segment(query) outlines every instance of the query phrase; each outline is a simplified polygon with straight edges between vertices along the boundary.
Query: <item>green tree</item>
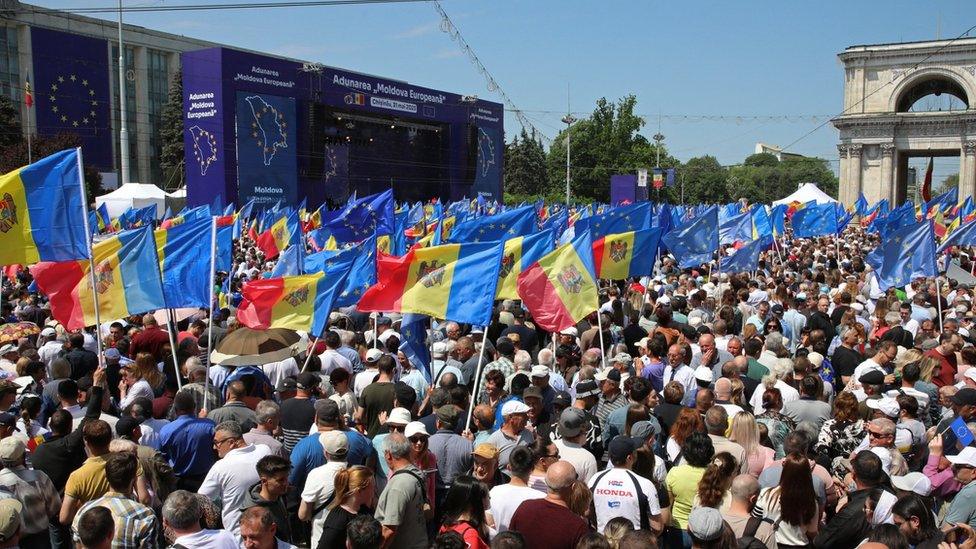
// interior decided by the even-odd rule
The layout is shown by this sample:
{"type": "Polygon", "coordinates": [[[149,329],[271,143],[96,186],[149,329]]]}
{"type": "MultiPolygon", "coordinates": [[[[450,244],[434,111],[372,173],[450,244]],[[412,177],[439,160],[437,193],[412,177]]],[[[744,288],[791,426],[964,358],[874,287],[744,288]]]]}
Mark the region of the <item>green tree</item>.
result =
{"type": "Polygon", "coordinates": [[[174,76],[169,92],[168,99],[161,113],[162,122],[160,132],[162,147],[160,158],[160,164],[163,174],[163,180],[165,188],[179,188],[185,182],[183,106],[182,70],[180,68],[174,76]]]}
{"type": "MultiPolygon", "coordinates": [[[[640,168],[650,168],[656,165],[657,149],[644,135],[639,133],[645,122],[643,118],[635,114],[636,96],[629,95],[613,103],[602,97],[590,116],[576,122],[570,127],[571,177],[571,190],[573,199],[580,201],[608,201],[610,176],[615,174],[634,173],[640,168]]],[[[567,130],[563,130],[557,136],[548,152],[547,163],[550,181],[554,192],[564,187],[565,179],[566,145],[567,130]]],[[[661,147],[660,167],[673,167],[680,164],[661,147]]]]}
{"type": "Polygon", "coordinates": [[[518,195],[536,195],[545,193],[549,188],[549,176],[546,165],[546,154],[541,141],[533,134],[529,135],[523,127],[521,134],[505,145],[504,188],[506,193],[518,195]]]}
{"type": "Polygon", "coordinates": [[[674,187],[668,189],[668,198],[675,202],[680,202],[682,198],[681,189],[683,185],[683,197],[684,203],[725,203],[733,200],[728,184],[729,170],[720,164],[716,158],[708,155],[690,159],[678,168],[678,184],[674,187]]]}
{"type": "Polygon", "coordinates": [[[952,188],[958,187],[959,183],[959,174],[955,173],[948,176],[942,181],[936,194],[940,194],[949,190],[952,188]]]}
{"type": "MultiPolygon", "coordinates": [[[[82,141],[80,136],[74,133],[66,132],[50,136],[42,136],[34,137],[29,152],[27,140],[23,136],[21,126],[16,114],[15,108],[9,99],[0,97],[0,174],[5,174],[42,158],[63,150],[81,146],[82,141]]],[[[88,203],[92,204],[96,196],[102,194],[101,177],[96,168],[90,165],[84,165],[84,174],[88,203]]]]}
{"type": "Polygon", "coordinates": [[[788,157],[779,162],[773,154],[765,153],[750,155],[742,164],[729,169],[729,198],[733,200],[745,198],[752,203],[768,203],[782,198],[794,192],[801,183],[814,182],[822,191],[836,198],[838,189],[838,180],[830,169],[827,160],[810,157],[788,157]]]}

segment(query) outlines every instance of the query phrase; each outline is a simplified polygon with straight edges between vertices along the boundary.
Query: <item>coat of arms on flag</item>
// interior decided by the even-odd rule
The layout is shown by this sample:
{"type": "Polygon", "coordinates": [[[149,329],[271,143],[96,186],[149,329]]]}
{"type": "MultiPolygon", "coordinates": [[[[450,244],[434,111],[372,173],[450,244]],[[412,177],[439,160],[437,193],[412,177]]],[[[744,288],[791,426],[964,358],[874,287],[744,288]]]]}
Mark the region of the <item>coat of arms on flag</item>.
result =
{"type": "Polygon", "coordinates": [[[503,255],[500,270],[499,277],[504,278],[508,276],[512,271],[514,267],[515,261],[515,253],[511,253],[506,255],[503,255]]]}
{"type": "Polygon", "coordinates": [[[628,254],[628,243],[621,241],[610,242],[609,255],[610,259],[615,262],[619,262],[625,259],[628,254]]]}
{"type": "Polygon", "coordinates": [[[10,193],[5,193],[2,200],[0,200],[0,232],[7,233],[18,222],[16,212],[16,206],[13,198],[10,193]]]}
{"type": "Polygon", "coordinates": [[[309,293],[309,285],[305,284],[291,292],[285,297],[285,301],[294,308],[307,301],[309,293]]]}
{"type": "Polygon", "coordinates": [[[99,294],[104,294],[114,282],[113,270],[110,261],[106,260],[95,266],[96,290],[99,294]]]}
{"type": "Polygon", "coordinates": [[[576,265],[571,264],[564,266],[557,276],[557,279],[566,291],[575,294],[580,292],[584,284],[583,274],[577,269],[576,265]]]}
{"type": "Polygon", "coordinates": [[[438,264],[438,260],[433,260],[428,263],[425,261],[420,263],[418,267],[418,280],[424,287],[429,288],[442,283],[446,265],[442,264],[438,264]]]}

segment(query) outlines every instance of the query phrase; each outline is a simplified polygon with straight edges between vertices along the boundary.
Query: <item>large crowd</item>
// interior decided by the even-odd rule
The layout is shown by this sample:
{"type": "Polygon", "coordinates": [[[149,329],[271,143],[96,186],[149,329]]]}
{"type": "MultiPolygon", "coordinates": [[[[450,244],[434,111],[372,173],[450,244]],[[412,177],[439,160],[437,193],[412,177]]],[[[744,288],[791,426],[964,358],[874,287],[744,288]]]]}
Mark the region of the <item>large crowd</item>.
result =
{"type": "MultiPolygon", "coordinates": [[[[976,362],[973,290],[953,279],[917,279],[908,287],[882,291],[862,256],[873,248],[875,238],[851,226],[840,239],[779,239],[752,273],[725,273],[714,267],[679,269],[664,255],[653,276],[625,281],[601,281],[600,310],[555,335],[537,328],[519,301],[498,301],[488,327],[434,320],[426,327],[430,364],[414,364],[401,349],[400,314],[368,314],[351,307],[334,311],[323,337],[303,339],[294,357],[245,366],[208,365],[209,351],[238,328],[233,308],[241,283],[271,269],[252,244],[242,240],[231,276],[231,307],[189,315],[171,328],[156,314],[107,321],[98,329],[69,333],[52,318],[44,297],[31,292],[29,273],[4,282],[0,314],[5,322],[36,322],[40,332],[0,346],[0,547],[47,548],[428,548],[702,548],[970,548],[976,546],[976,362]]],[[[969,256],[956,248],[949,255],[969,270],[969,256]]]]}

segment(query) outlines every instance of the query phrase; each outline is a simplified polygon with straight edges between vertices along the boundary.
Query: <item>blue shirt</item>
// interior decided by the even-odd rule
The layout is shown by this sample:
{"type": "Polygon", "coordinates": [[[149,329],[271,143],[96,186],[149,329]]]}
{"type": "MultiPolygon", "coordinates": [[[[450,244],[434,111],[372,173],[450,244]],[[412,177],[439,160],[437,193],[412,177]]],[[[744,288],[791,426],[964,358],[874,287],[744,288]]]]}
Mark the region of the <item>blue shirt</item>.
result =
{"type": "Polygon", "coordinates": [[[160,451],[166,456],[176,476],[205,476],[215,462],[213,447],[215,424],[212,420],[196,418],[190,415],[183,415],[162,427],[159,433],[160,451]]]}
{"type": "MultiPolygon", "coordinates": [[[[326,461],[319,438],[321,433],[314,433],[303,438],[296,444],[291,453],[291,461],[292,467],[289,477],[290,484],[299,488],[303,487],[308,473],[314,468],[324,465],[326,461]]],[[[367,437],[354,430],[343,431],[347,438],[349,446],[347,457],[347,462],[350,466],[355,465],[365,465],[367,458],[374,452],[372,444],[367,437]]]]}
{"type": "Polygon", "coordinates": [[[353,372],[357,373],[363,371],[364,369],[361,359],[358,352],[351,348],[343,345],[336,349],[338,353],[348,359],[352,363],[353,372]]]}

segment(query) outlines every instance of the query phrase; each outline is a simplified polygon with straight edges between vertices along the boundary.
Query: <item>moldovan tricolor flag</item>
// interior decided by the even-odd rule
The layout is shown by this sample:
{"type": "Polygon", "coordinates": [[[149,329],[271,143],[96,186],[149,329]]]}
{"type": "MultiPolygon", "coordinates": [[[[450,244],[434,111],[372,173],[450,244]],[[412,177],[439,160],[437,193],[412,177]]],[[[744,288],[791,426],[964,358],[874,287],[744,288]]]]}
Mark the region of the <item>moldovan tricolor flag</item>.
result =
{"type": "Polygon", "coordinates": [[[412,249],[402,257],[381,256],[377,262],[377,283],[366,290],[358,305],[359,310],[369,312],[395,312],[424,314],[436,318],[483,326],[489,324],[501,263],[503,248],[503,242],[451,244],[412,249]]]}
{"type": "Polygon", "coordinates": [[[557,248],[526,269],[519,275],[517,283],[519,295],[531,313],[535,323],[550,332],[557,332],[574,325],[580,320],[598,309],[598,290],[594,272],[592,245],[590,234],[587,230],[570,242],[557,248]]]}
{"type": "Polygon", "coordinates": [[[534,263],[552,250],[553,246],[553,234],[551,230],[547,230],[528,236],[512,238],[505,241],[504,249],[496,292],[495,299],[518,299],[517,282],[518,276],[524,268],[534,263]]]}
{"type": "Polygon", "coordinates": [[[651,275],[661,235],[661,228],[652,228],[638,231],[610,234],[593,242],[593,255],[596,277],[601,279],[620,280],[632,277],[651,275]]]}
{"type": "Polygon", "coordinates": [[[343,286],[348,269],[332,272],[319,272],[315,274],[253,280],[245,284],[242,289],[243,300],[237,312],[237,318],[243,325],[253,329],[283,328],[306,331],[317,336],[323,334],[336,297],[343,286]]]}
{"type": "MultiPolygon", "coordinates": [[[[95,273],[95,288],[101,320],[113,320],[166,307],[156,250],[151,227],[126,231],[94,245],[92,249],[95,273]]],[[[96,324],[89,260],[78,261],[38,263],[30,269],[41,291],[49,296],[52,315],[70,331],[96,324]]]]}
{"type": "Polygon", "coordinates": [[[86,219],[79,149],[71,149],[54,154],[29,165],[0,176],[0,265],[22,264],[27,265],[43,261],[60,262],[88,258],[88,236],[84,230],[86,219]]]}
{"type": "Polygon", "coordinates": [[[257,236],[255,244],[265,254],[265,260],[275,259],[289,244],[301,245],[301,232],[297,212],[292,212],[290,215],[280,218],[267,230],[257,236]]]}

